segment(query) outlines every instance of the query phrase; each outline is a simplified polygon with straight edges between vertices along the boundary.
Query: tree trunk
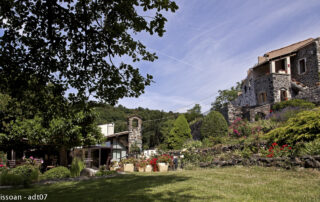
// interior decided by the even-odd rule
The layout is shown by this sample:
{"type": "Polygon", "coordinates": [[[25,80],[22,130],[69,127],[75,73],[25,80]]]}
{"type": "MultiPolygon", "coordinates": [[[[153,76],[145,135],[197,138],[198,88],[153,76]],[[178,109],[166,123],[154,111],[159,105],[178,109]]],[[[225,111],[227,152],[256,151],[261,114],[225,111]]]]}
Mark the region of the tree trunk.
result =
{"type": "Polygon", "coordinates": [[[60,165],[63,166],[67,167],[68,163],[67,158],[67,149],[65,147],[61,147],[59,152],[60,160],[60,165]]]}

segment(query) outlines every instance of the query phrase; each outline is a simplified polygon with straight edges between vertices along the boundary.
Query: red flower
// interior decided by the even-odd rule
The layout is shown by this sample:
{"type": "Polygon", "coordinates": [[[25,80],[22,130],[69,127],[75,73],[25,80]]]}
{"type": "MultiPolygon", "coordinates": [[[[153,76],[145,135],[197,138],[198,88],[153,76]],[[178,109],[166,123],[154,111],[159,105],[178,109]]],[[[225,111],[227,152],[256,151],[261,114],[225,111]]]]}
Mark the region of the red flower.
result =
{"type": "Polygon", "coordinates": [[[289,150],[293,149],[291,148],[293,147],[288,147],[289,150]]]}
{"type": "Polygon", "coordinates": [[[0,167],[4,167],[4,165],[2,164],[0,164],[0,167]]]}
{"type": "Polygon", "coordinates": [[[281,147],[285,148],[283,147],[288,147],[288,145],[286,144],[281,147]]]}
{"type": "Polygon", "coordinates": [[[268,154],[267,157],[273,157],[273,154],[268,154]]]}
{"type": "Polygon", "coordinates": [[[272,146],[274,146],[278,145],[278,144],[274,142],[273,144],[272,142],[272,146]]]}

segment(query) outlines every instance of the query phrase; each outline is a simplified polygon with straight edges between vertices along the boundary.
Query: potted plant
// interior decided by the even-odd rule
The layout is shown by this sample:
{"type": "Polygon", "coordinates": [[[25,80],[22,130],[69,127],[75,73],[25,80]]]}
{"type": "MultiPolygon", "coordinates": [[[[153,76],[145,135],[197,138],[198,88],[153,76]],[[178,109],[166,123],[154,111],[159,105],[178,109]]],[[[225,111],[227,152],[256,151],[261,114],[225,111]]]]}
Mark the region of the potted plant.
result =
{"type": "Polygon", "coordinates": [[[149,164],[147,160],[145,160],[141,159],[136,165],[136,167],[137,167],[139,172],[145,172],[146,166],[149,164]]]}
{"type": "Polygon", "coordinates": [[[166,154],[161,155],[159,158],[158,156],[157,162],[159,170],[159,172],[167,172],[168,170],[169,163],[170,164],[172,164],[172,157],[166,154]]]}
{"type": "Polygon", "coordinates": [[[124,172],[134,172],[134,165],[136,161],[134,158],[129,158],[121,160],[122,165],[123,163],[124,172]]]}

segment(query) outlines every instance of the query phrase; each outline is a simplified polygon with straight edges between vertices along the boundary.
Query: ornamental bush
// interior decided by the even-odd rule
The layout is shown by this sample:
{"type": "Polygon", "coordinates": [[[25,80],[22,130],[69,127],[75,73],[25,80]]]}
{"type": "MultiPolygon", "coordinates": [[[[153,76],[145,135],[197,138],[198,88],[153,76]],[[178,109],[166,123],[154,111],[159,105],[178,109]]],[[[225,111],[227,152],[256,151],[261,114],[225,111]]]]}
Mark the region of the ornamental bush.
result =
{"type": "Polygon", "coordinates": [[[289,144],[293,145],[298,142],[309,142],[320,138],[320,108],[309,111],[304,111],[299,113],[294,117],[289,119],[286,124],[281,127],[275,129],[266,134],[266,135],[270,142],[277,142],[281,144],[289,144]]]}
{"type": "Polygon", "coordinates": [[[7,185],[23,185],[26,187],[30,185],[32,183],[37,181],[39,176],[39,170],[38,168],[28,164],[24,165],[18,166],[17,167],[10,170],[6,173],[7,175],[5,176],[7,185]]]}
{"type": "Polygon", "coordinates": [[[225,119],[221,113],[216,111],[211,111],[204,119],[201,128],[201,133],[202,139],[209,138],[209,137],[226,136],[228,133],[228,125],[225,119]]]}
{"type": "Polygon", "coordinates": [[[319,155],[320,153],[320,139],[318,139],[316,140],[311,142],[305,143],[303,148],[301,152],[304,155],[319,155]]]}
{"type": "Polygon", "coordinates": [[[52,179],[57,179],[68,178],[72,175],[71,174],[68,168],[62,166],[58,166],[60,167],[53,168],[47,171],[43,174],[43,179],[47,180],[52,179]]]}
{"type": "Polygon", "coordinates": [[[290,107],[298,107],[302,108],[309,109],[315,108],[315,104],[307,101],[306,100],[298,99],[293,99],[291,100],[284,101],[274,104],[272,107],[273,110],[275,111],[279,111],[285,108],[290,107]]]}
{"type": "Polygon", "coordinates": [[[71,167],[70,169],[71,177],[75,177],[80,176],[80,174],[81,170],[85,168],[85,164],[82,160],[78,158],[74,158],[72,161],[71,167]]]}

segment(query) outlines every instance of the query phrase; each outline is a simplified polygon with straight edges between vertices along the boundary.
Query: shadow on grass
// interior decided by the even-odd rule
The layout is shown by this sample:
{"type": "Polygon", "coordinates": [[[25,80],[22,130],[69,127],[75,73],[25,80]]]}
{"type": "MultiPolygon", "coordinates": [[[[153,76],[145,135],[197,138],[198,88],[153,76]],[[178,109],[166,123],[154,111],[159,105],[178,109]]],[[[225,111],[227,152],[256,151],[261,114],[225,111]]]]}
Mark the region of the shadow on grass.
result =
{"type": "MultiPolygon", "coordinates": [[[[31,189],[11,190],[6,190],[4,194],[21,194],[24,196],[37,193],[48,194],[48,197],[46,201],[56,201],[60,202],[67,201],[130,201],[179,201],[202,200],[208,200],[208,198],[192,196],[192,187],[178,186],[179,182],[190,180],[191,186],[192,182],[189,177],[185,177],[173,175],[152,175],[146,176],[142,175],[126,174],[127,175],[122,175],[112,178],[75,182],[60,183],[44,186],[37,186],[31,189]],[[164,186],[170,184],[174,186],[174,190],[167,190],[164,186]]],[[[219,196],[210,197],[210,199],[221,199],[219,196]]]]}

